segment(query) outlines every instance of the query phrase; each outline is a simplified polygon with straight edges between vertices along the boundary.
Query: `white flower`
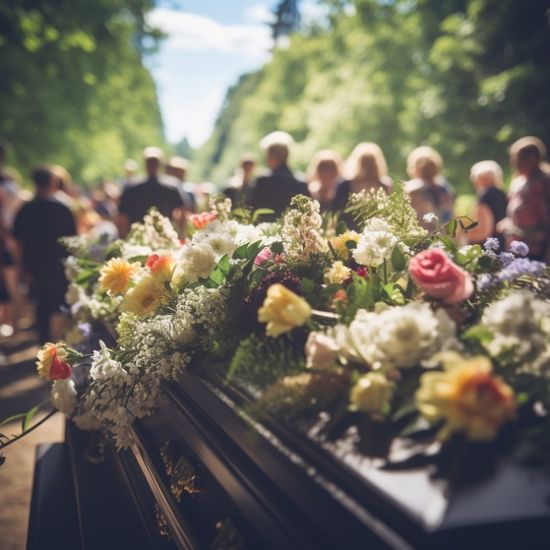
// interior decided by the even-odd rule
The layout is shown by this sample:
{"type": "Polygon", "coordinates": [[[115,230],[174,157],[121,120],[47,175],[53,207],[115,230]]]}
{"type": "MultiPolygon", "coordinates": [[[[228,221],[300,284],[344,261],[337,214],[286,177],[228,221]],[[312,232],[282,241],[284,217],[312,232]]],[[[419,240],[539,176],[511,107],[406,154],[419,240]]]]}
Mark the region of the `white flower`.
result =
{"type": "Polygon", "coordinates": [[[74,381],[70,378],[68,379],[53,381],[51,393],[53,405],[61,412],[67,415],[71,415],[76,407],[77,401],[77,394],[74,381]]]}
{"type": "Polygon", "coordinates": [[[433,311],[427,303],[414,302],[402,307],[390,307],[378,313],[370,313],[360,309],[347,330],[338,330],[340,341],[347,338],[348,350],[344,352],[352,358],[359,359],[374,368],[408,368],[418,365],[436,352],[456,346],[455,325],[443,310],[433,311]]]}
{"type": "Polygon", "coordinates": [[[423,221],[427,224],[437,224],[439,220],[439,219],[436,214],[432,212],[429,212],[423,215],[423,221]]]}
{"type": "Polygon", "coordinates": [[[523,363],[523,370],[540,370],[545,363],[544,357],[550,352],[550,303],[536,298],[533,294],[523,291],[516,291],[486,308],[482,318],[481,324],[490,330],[493,336],[492,340],[486,343],[485,345],[490,354],[495,357],[503,353],[509,353],[514,361],[523,363]]]}
{"type": "Polygon", "coordinates": [[[64,270],[65,276],[67,280],[71,281],[75,279],[79,272],[78,262],[77,258],[73,256],[70,256],[65,259],[64,265],[65,269],[64,270]]]}
{"type": "Polygon", "coordinates": [[[358,242],[357,246],[353,251],[353,256],[358,263],[365,266],[379,267],[386,259],[391,258],[393,250],[398,243],[398,239],[391,231],[387,222],[379,218],[371,218],[366,224],[358,242]]]}
{"type": "Polygon", "coordinates": [[[334,365],[339,347],[336,341],[328,335],[317,332],[311,332],[308,337],[305,347],[305,351],[307,359],[306,367],[320,369],[329,368],[334,365]]]}
{"type": "Polygon", "coordinates": [[[200,277],[207,278],[215,267],[216,261],[216,253],[208,243],[199,243],[187,246],[183,248],[173,274],[172,284],[176,286],[184,282],[196,282],[200,277]]]}

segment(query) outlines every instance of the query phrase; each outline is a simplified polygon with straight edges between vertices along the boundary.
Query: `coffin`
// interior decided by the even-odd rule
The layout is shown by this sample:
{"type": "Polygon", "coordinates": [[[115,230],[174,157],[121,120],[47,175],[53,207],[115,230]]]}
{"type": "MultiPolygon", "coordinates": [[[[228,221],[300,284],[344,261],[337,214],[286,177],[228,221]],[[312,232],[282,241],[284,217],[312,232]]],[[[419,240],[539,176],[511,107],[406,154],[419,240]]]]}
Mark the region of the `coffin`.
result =
{"type": "Polygon", "coordinates": [[[186,371],[178,382],[166,384],[157,414],[134,423],[132,448],[118,453],[107,441],[68,425],[66,442],[51,465],[38,461],[29,530],[29,548],[75,548],[75,536],[82,548],[195,548],[213,549],[376,548],[548,548],[550,537],[550,477],[541,470],[501,456],[498,452],[475,449],[443,476],[431,463],[409,461],[405,467],[394,467],[360,453],[354,444],[353,433],[332,441],[323,441],[313,430],[264,418],[261,423],[247,413],[251,398],[245,390],[215,374],[206,379],[186,371]],[[71,540],[62,545],[44,514],[51,508],[52,494],[59,496],[60,507],[79,519],[77,533],[67,533],[71,540]],[[55,476],[70,486],[63,489],[43,488],[43,480],[55,476]],[[70,476],[60,476],[59,460],[65,460],[70,476]],[[50,505],[44,505],[44,490],[49,489],[50,505]]]}

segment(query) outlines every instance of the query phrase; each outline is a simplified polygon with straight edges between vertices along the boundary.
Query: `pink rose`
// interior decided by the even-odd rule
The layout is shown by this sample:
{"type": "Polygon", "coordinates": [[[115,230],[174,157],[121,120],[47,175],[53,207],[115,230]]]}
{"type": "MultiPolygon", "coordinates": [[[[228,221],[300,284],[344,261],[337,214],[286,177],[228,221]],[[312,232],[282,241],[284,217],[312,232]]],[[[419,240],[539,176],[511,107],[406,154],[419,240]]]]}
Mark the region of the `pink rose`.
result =
{"type": "Polygon", "coordinates": [[[437,298],[448,304],[454,304],[469,298],[473,292],[473,285],[470,274],[455,264],[442,249],[431,248],[418,254],[411,259],[409,267],[409,272],[412,279],[423,292],[432,297],[437,298]]]}
{"type": "Polygon", "coordinates": [[[265,247],[258,253],[254,261],[254,265],[259,266],[263,264],[265,262],[271,259],[273,255],[272,252],[269,247],[265,247]]]}

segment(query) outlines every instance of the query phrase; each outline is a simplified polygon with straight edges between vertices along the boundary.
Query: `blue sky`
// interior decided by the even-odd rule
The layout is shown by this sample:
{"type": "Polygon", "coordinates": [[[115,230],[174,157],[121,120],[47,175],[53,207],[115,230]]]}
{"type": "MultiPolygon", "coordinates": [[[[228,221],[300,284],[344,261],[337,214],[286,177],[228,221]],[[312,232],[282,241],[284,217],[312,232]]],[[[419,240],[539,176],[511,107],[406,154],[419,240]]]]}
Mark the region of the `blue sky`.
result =
{"type": "MultiPolygon", "coordinates": [[[[271,19],[271,10],[277,2],[273,0],[164,0],[149,14],[150,22],[162,29],[168,36],[163,42],[159,52],[149,63],[156,83],[168,141],[174,143],[186,135],[194,147],[201,145],[210,135],[227,89],[243,73],[256,69],[269,60],[272,43],[270,29],[266,23],[271,19]]],[[[322,17],[323,11],[314,0],[301,0],[300,5],[302,16],[305,21],[322,17]]]]}
{"type": "Polygon", "coordinates": [[[184,0],[179,9],[170,8],[168,2],[163,3],[149,14],[150,21],[168,34],[161,46],[160,51],[149,63],[156,82],[168,142],[178,142],[184,135],[189,138],[193,146],[198,146],[208,138],[228,87],[234,83],[240,74],[256,69],[268,60],[271,45],[270,30],[265,23],[270,16],[270,9],[273,4],[271,0],[233,0],[229,1],[199,0],[194,1],[184,0]]]}

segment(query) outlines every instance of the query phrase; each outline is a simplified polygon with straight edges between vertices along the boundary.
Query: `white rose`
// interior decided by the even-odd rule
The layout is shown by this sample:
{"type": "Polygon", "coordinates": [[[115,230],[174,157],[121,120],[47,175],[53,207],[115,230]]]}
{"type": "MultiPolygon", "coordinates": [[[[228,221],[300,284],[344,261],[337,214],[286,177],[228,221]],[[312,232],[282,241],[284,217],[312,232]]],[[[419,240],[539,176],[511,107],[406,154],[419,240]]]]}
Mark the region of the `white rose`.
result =
{"type": "Polygon", "coordinates": [[[328,335],[317,332],[311,332],[308,337],[305,347],[305,351],[307,359],[307,367],[320,369],[329,368],[334,365],[334,363],[339,347],[336,341],[328,335]]]}
{"type": "Polygon", "coordinates": [[[206,243],[200,243],[193,245],[184,247],[182,251],[174,272],[172,280],[172,284],[177,286],[183,282],[193,282],[197,281],[199,277],[207,278],[215,267],[216,261],[216,254],[210,245],[206,243]]]}
{"type": "Polygon", "coordinates": [[[63,380],[58,380],[53,382],[51,393],[53,404],[59,411],[67,415],[71,415],[76,407],[77,401],[77,394],[74,381],[71,379],[65,379],[63,380]]]}

